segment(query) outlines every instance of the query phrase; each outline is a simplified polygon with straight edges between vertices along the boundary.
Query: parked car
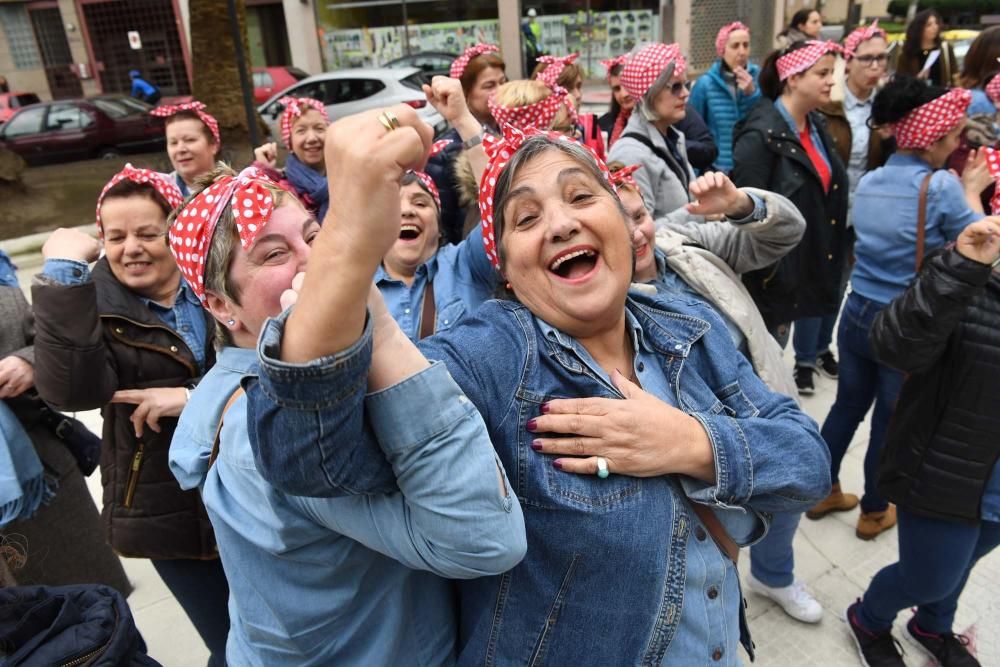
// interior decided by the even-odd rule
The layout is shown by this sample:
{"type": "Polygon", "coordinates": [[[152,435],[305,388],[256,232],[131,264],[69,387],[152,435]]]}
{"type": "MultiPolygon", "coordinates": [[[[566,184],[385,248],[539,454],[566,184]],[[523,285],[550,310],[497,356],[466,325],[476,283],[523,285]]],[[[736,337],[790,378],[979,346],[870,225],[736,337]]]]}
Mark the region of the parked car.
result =
{"type": "Polygon", "coordinates": [[[267,100],[277,91],[283,90],[308,77],[307,73],[295,67],[287,66],[278,67],[252,67],[252,75],[254,91],[254,103],[259,104],[267,100]]]}
{"type": "Polygon", "coordinates": [[[40,99],[37,94],[28,92],[10,92],[8,93],[0,93],[0,123],[4,123],[20,108],[40,102],[40,99]]]}
{"type": "Polygon", "coordinates": [[[453,53],[428,51],[409,55],[393,60],[384,65],[389,68],[400,68],[415,67],[421,70],[425,75],[429,79],[436,75],[449,76],[451,65],[458,55],[453,53]]]}
{"type": "Polygon", "coordinates": [[[0,128],[0,144],[20,155],[31,165],[94,158],[113,158],[128,152],[163,149],[165,142],[164,121],[149,115],[150,105],[126,96],[114,95],[104,95],[85,99],[62,100],[31,105],[20,109],[0,128]]]}
{"type": "Polygon", "coordinates": [[[447,129],[447,122],[427,101],[420,85],[427,81],[421,71],[415,68],[373,68],[343,70],[312,76],[274,95],[257,109],[276,141],[280,141],[280,115],[284,108],[278,100],[285,95],[313,98],[324,102],[329,117],[333,120],[375,108],[381,108],[402,102],[416,109],[421,118],[435,129],[435,137],[447,129]]]}

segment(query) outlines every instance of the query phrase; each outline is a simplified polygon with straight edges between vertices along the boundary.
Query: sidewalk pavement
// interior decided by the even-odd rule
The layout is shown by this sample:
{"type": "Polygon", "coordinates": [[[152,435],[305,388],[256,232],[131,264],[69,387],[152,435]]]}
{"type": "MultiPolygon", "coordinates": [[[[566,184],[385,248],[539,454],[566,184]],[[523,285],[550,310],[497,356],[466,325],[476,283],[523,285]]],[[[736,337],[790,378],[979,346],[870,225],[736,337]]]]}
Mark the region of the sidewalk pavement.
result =
{"type": "MultiPolygon", "coordinates": [[[[748,594],[748,615],[757,653],[756,665],[763,667],[855,667],[860,664],[842,618],[845,608],[862,594],[875,572],[896,560],[896,532],[895,528],[868,543],[853,536],[858,510],[813,521],[803,518],[795,541],[796,577],[804,581],[826,610],[821,623],[809,626],[792,620],[772,602],[752,593],[748,594]]],[[[207,664],[208,653],[191,624],[147,560],[123,559],[124,566],[136,589],[128,600],[138,627],[146,641],[150,655],[167,667],[185,667],[207,664]]],[[[1000,667],[1000,549],[982,560],[971,576],[960,602],[955,630],[970,635],[983,667],[1000,667]]],[[[845,491],[860,492],[862,485],[862,463],[870,425],[867,420],[858,431],[842,466],[842,481],[845,491]]],[[[815,396],[802,398],[803,410],[821,423],[835,398],[836,381],[819,377],[815,396]]],[[[932,665],[904,630],[910,612],[901,612],[893,631],[905,649],[904,659],[909,667],[928,667],[932,665]]],[[[27,293],[32,276],[40,262],[23,262],[18,276],[27,293]]],[[[98,410],[77,414],[95,432],[100,434],[101,418],[98,410]]],[[[99,474],[89,477],[88,486],[100,507],[101,489],[99,474]]],[[[740,560],[740,572],[746,573],[750,561],[746,550],[740,560]]],[[[787,363],[793,364],[790,351],[786,353],[787,363]]]]}

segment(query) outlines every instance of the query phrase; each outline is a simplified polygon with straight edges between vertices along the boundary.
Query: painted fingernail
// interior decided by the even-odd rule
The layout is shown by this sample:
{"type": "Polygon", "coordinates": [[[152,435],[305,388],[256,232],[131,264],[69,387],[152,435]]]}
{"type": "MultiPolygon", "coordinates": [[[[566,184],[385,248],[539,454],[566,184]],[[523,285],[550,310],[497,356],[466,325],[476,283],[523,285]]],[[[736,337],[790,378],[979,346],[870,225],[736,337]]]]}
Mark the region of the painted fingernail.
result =
{"type": "Polygon", "coordinates": [[[557,459],[552,462],[553,467],[559,470],[563,470],[563,465],[561,461],[557,459]]]}
{"type": "Polygon", "coordinates": [[[539,440],[534,440],[531,444],[531,448],[535,451],[541,451],[543,447],[543,446],[539,440]]]}
{"type": "Polygon", "coordinates": [[[545,414],[549,413],[550,409],[550,405],[548,402],[544,403],[540,406],[541,413],[545,414]]]}
{"type": "Polygon", "coordinates": [[[526,426],[527,430],[532,431],[536,429],[537,425],[537,421],[536,419],[532,419],[527,422],[526,426]]]}

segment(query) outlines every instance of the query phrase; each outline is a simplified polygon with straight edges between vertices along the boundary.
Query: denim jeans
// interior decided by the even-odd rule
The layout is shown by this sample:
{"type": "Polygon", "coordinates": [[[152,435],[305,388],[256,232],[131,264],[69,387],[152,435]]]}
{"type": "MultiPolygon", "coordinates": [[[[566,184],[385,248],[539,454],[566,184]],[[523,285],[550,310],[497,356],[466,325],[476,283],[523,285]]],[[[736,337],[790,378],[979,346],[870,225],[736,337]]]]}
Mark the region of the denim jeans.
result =
{"type": "Polygon", "coordinates": [[[796,365],[807,366],[815,366],[818,357],[829,351],[834,329],[837,319],[837,313],[818,317],[803,318],[795,320],[792,335],[792,339],[796,365]]]}
{"type": "Polygon", "coordinates": [[[917,605],[916,622],[921,630],[933,633],[951,633],[958,601],[970,573],[977,561],[1000,544],[1000,522],[982,521],[974,525],[920,516],[899,508],[898,513],[899,561],[884,568],[876,574],[865,593],[856,620],[873,632],[889,630],[899,610],[917,605]]]}
{"type": "Polygon", "coordinates": [[[874,409],[867,452],[864,461],[865,480],[861,508],[863,512],[883,511],[889,504],[877,493],[877,471],[886,432],[903,379],[903,374],[878,362],[871,348],[870,333],[873,320],[884,305],[851,292],[844,307],[838,331],[839,373],[836,399],[823,425],[821,433],[829,448],[831,456],[831,480],[838,484],[841,463],[858,427],[874,402],[874,409]]]}
{"type": "Polygon", "coordinates": [[[767,586],[777,588],[789,586],[794,582],[794,554],[792,544],[802,513],[795,512],[791,513],[774,513],[767,535],[759,542],[750,548],[751,572],[755,578],[767,586]]]}
{"type": "Polygon", "coordinates": [[[171,593],[178,601],[210,652],[209,667],[223,667],[226,663],[226,644],[229,631],[229,612],[228,608],[229,588],[221,560],[166,559],[162,560],[155,559],[150,562],[171,593]]]}

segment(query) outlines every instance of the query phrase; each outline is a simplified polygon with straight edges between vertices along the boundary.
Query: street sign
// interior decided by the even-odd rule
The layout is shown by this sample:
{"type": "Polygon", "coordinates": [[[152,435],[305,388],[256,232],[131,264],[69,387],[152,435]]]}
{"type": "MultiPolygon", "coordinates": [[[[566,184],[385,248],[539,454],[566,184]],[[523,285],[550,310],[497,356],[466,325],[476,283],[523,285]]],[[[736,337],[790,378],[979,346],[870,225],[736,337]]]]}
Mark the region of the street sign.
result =
{"type": "Polygon", "coordinates": [[[142,50],[142,44],[139,31],[128,31],[128,39],[131,49],[136,50],[142,50]]]}

